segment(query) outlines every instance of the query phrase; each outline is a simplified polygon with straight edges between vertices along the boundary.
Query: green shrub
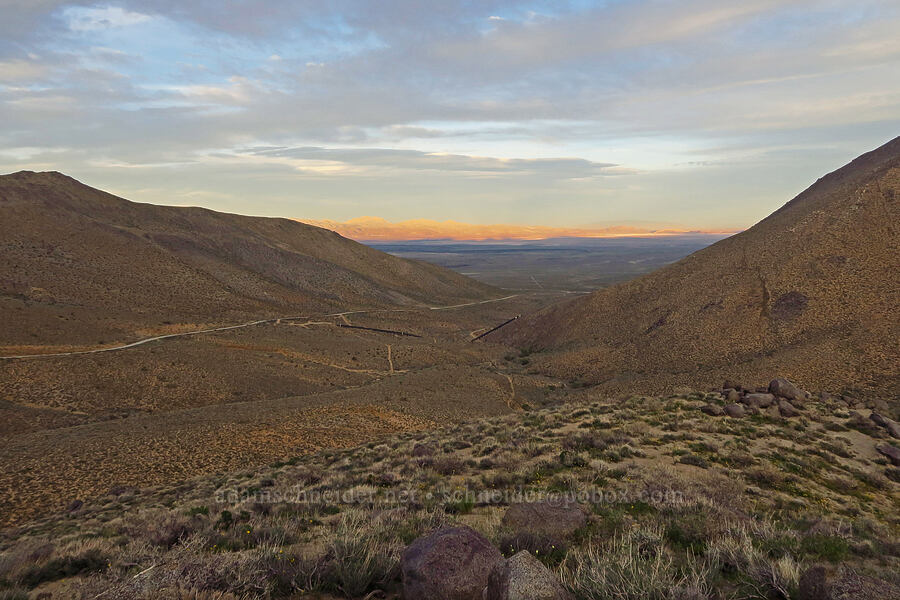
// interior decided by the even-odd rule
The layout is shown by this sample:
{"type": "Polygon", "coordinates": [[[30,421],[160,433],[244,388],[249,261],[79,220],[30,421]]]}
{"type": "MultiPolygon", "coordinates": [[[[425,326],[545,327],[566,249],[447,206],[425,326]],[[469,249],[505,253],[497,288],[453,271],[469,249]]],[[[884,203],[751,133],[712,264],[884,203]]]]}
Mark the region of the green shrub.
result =
{"type": "Polygon", "coordinates": [[[850,551],[850,546],[847,540],[842,537],[820,534],[815,534],[804,537],[801,543],[801,548],[806,554],[810,555],[833,562],[839,562],[845,559],[850,551]]]}

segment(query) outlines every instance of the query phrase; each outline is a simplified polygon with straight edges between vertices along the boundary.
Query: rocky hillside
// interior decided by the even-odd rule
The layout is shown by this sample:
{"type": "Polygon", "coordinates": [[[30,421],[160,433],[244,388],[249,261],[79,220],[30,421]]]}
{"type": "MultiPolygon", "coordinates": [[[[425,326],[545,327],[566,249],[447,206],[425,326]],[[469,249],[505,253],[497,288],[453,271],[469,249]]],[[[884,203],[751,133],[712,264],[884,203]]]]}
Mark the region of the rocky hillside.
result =
{"type": "Polygon", "coordinates": [[[894,400],[900,396],[900,322],[897,317],[900,293],[900,144],[900,137],[826,176],[757,225],[647,276],[539,311],[492,334],[491,340],[506,342],[532,352],[531,363],[543,372],[601,386],[614,392],[662,392],[683,384],[706,387],[728,378],[753,382],[772,372],[782,372],[812,389],[840,389],[848,393],[894,400]]]}
{"type": "Polygon", "coordinates": [[[732,389],[610,401],[593,390],[559,391],[544,408],[428,431],[410,432],[346,450],[325,451],[227,475],[208,476],[172,486],[140,487],[116,486],[99,498],[73,498],[66,512],[0,533],[0,598],[226,599],[317,597],[493,600],[518,598],[615,600],[826,599],[900,599],[900,431],[895,421],[833,395],[812,396],[787,381],[777,379],[760,391],[732,389]]]}
{"type": "Polygon", "coordinates": [[[135,332],[154,331],[208,323],[226,323],[255,317],[305,314],[362,307],[445,304],[489,297],[495,290],[453,272],[424,263],[396,258],[351,241],[327,230],[284,219],[247,217],[208,210],[133,203],[92,188],[59,173],[21,172],[0,177],[0,318],[5,324],[0,341],[4,345],[69,344],[96,344],[135,336],[135,332]]]}

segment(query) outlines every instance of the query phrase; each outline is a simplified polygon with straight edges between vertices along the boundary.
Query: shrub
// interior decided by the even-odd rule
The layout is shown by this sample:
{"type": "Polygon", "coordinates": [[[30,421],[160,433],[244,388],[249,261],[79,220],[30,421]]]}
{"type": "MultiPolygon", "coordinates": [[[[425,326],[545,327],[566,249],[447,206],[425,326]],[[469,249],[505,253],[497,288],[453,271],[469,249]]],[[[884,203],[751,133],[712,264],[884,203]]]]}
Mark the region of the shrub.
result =
{"type": "Polygon", "coordinates": [[[80,555],[60,557],[53,559],[43,565],[33,567],[24,573],[21,579],[21,583],[28,588],[33,588],[43,583],[83,574],[102,571],[107,567],[108,560],[98,549],[90,549],[80,555]]]}
{"type": "Polygon", "coordinates": [[[847,540],[839,536],[815,534],[804,537],[801,543],[801,549],[806,553],[813,556],[833,562],[839,562],[845,559],[850,551],[850,546],[847,540]]]}
{"type": "Polygon", "coordinates": [[[698,455],[689,453],[684,455],[680,457],[679,461],[680,463],[695,466],[702,468],[708,468],[709,464],[706,459],[698,455]]]}

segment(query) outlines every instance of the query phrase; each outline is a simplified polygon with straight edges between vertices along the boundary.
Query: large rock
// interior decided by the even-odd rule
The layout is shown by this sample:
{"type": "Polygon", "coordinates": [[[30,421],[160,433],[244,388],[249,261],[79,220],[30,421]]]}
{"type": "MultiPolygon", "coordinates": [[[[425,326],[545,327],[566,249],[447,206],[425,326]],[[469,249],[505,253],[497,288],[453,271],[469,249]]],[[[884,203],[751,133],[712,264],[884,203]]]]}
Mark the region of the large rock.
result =
{"type": "Polygon", "coordinates": [[[890,444],[885,443],[883,444],[876,445],[875,449],[880,453],[888,458],[894,466],[900,466],[900,449],[890,444]]]}
{"type": "Polygon", "coordinates": [[[788,418],[798,416],[800,413],[791,403],[786,400],[781,399],[778,403],[779,414],[783,417],[788,418]]]}
{"type": "Polygon", "coordinates": [[[900,424],[876,412],[872,412],[869,419],[876,424],[886,429],[891,436],[895,438],[900,438],[900,424]]]}
{"type": "Polygon", "coordinates": [[[587,516],[580,506],[574,501],[565,498],[558,501],[548,501],[513,504],[507,510],[502,519],[502,525],[518,533],[529,533],[558,538],[565,538],[586,525],[587,521],[587,516]]]}
{"type": "Polygon", "coordinates": [[[711,416],[721,416],[725,413],[721,406],[714,404],[708,404],[700,408],[701,412],[711,416]]]}
{"type": "Polygon", "coordinates": [[[742,400],[743,403],[751,406],[755,406],[758,408],[766,408],[774,404],[775,400],[775,395],[768,393],[752,393],[746,395],[742,400]]]}
{"type": "Polygon", "coordinates": [[[481,600],[483,591],[488,583],[488,578],[495,565],[504,558],[499,551],[484,537],[468,526],[444,528],[417,539],[406,549],[401,558],[401,570],[403,586],[403,597],[407,600],[481,600]]]}
{"type": "Polygon", "coordinates": [[[572,596],[561,585],[551,571],[527,551],[522,550],[507,560],[502,560],[495,565],[489,576],[488,585],[484,592],[484,600],[571,600],[572,596]]]}
{"type": "Polygon", "coordinates": [[[848,569],[843,569],[832,576],[824,566],[814,566],[803,573],[800,578],[798,588],[798,600],[900,600],[900,587],[890,582],[872,577],[859,574],[848,569]]]}
{"type": "Polygon", "coordinates": [[[741,418],[745,416],[746,412],[744,406],[735,403],[733,404],[729,404],[724,407],[724,411],[729,417],[736,418],[741,418]]]}
{"type": "Polygon", "coordinates": [[[769,382],[768,391],[775,396],[789,400],[801,402],[807,398],[808,394],[786,379],[782,378],[777,378],[769,382]]]}

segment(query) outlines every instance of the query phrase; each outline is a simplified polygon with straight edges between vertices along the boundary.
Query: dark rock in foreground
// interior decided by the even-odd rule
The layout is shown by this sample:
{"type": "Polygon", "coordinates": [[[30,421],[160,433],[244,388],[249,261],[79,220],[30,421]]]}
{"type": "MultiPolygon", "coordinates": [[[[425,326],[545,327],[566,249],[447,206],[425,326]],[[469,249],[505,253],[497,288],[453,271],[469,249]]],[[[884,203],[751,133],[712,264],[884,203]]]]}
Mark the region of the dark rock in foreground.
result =
{"type": "Polygon", "coordinates": [[[502,555],[489,541],[469,526],[442,528],[414,541],[404,552],[401,559],[401,569],[403,589],[403,597],[407,600],[481,600],[483,590],[487,587],[489,575],[496,564],[502,560],[502,555]]]}

